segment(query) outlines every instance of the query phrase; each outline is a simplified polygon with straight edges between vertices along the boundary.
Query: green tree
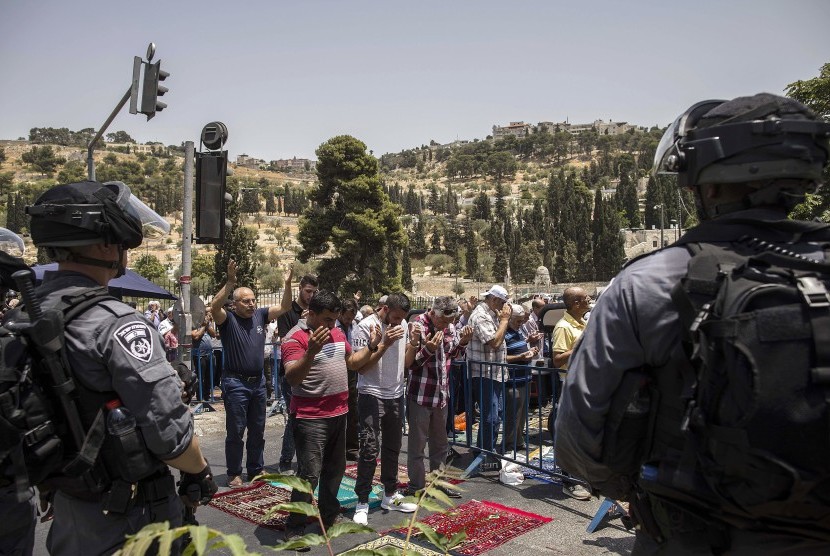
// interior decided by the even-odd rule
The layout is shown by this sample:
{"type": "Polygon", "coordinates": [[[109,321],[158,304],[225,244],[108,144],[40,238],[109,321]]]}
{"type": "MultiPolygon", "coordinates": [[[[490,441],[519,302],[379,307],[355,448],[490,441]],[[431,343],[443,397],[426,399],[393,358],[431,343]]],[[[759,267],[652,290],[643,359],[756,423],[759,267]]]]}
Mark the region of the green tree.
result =
{"type": "Polygon", "coordinates": [[[518,168],[517,163],[513,155],[508,152],[501,151],[492,153],[487,157],[487,164],[488,172],[497,182],[501,182],[503,179],[514,176],[518,168]]]}
{"type": "Polygon", "coordinates": [[[233,259],[237,264],[237,285],[252,288],[256,293],[256,271],[258,267],[258,258],[256,254],[256,232],[243,225],[238,199],[239,195],[239,183],[236,177],[227,178],[227,191],[234,200],[227,204],[226,218],[231,221],[231,227],[225,231],[225,241],[217,246],[217,251],[214,257],[214,270],[213,281],[216,290],[225,283],[227,276],[227,267],[229,260],[233,259]]]}
{"type": "MultiPolygon", "coordinates": [[[[818,76],[807,80],[801,80],[788,84],[785,90],[787,95],[803,103],[809,107],[826,121],[830,120],[830,63],[826,63],[821,68],[818,76]]],[[[818,218],[825,222],[830,222],[830,194],[821,191],[808,196],[805,202],[799,205],[793,210],[791,217],[808,220],[818,218]]],[[[824,168],[823,179],[824,184],[830,183],[830,165],[824,168]]]]}
{"type": "Polygon", "coordinates": [[[108,133],[104,136],[108,142],[117,143],[137,143],[126,131],[116,131],[114,132],[108,133]]]}
{"type": "Polygon", "coordinates": [[[132,266],[133,270],[137,273],[151,281],[156,281],[161,279],[166,276],[166,268],[155,255],[146,253],[139,256],[132,266]]]}
{"type": "Polygon", "coordinates": [[[33,146],[31,150],[25,153],[21,156],[21,160],[25,163],[29,164],[34,169],[38,171],[43,175],[48,177],[52,175],[57,167],[65,163],[66,159],[56,155],[52,147],[47,145],[42,147],[33,146]]]}
{"type": "Polygon", "coordinates": [[[609,280],[620,270],[625,256],[623,246],[623,239],[620,231],[621,227],[620,215],[615,209],[612,203],[606,202],[602,197],[601,191],[596,191],[595,198],[593,221],[593,247],[595,279],[604,281],[609,280]]]}
{"type": "Polygon", "coordinates": [[[399,222],[400,206],[392,204],[381,186],[378,174],[378,161],[368,152],[365,144],[354,137],[343,135],[328,140],[317,149],[317,172],[319,184],[312,192],[312,206],[305,210],[300,220],[298,238],[302,248],[297,258],[303,263],[313,256],[330,255],[322,260],[319,267],[321,287],[341,292],[360,290],[369,297],[380,291],[400,291],[400,275],[391,275],[383,255],[391,250],[400,251],[407,240],[399,222]]]}
{"type": "Polygon", "coordinates": [[[85,165],[81,161],[73,160],[66,163],[64,167],[58,172],[57,181],[61,184],[84,181],[87,177],[87,170],[85,165]]]}
{"type": "Polygon", "coordinates": [[[408,243],[403,247],[401,269],[401,283],[404,290],[408,291],[412,291],[414,283],[412,277],[412,272],[410,252],[408,243]]]}
{"type": "Polygon", "coordinates": [[[423,218],[418,218],[414,231],[410,238],[409,246],[411,250],[411,255],[418,260],[424,258],[427,254],[428,249],[426,243],[426,232],[423,218]]]}
{"type": "Polygon", "coordinates": [[[0,147],[0,164],[4,163],[6,161],[7,157],[5,150],[3,147],[0,147]]]}

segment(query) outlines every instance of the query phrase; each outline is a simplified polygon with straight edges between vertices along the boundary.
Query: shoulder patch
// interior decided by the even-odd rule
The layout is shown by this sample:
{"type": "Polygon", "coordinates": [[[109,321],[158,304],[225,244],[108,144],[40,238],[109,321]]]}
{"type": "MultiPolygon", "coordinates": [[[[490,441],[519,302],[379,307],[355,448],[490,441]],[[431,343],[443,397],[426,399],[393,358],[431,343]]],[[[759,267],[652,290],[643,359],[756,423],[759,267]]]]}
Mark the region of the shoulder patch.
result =
{"type": "Polygon", "coordinates": [[[135,321],[126,324],[117,329],[113,335],[121,347],[132,357],[138,360],[146,363],[150,361],[153,349],[152,332],[148,322],[135,321]]]}

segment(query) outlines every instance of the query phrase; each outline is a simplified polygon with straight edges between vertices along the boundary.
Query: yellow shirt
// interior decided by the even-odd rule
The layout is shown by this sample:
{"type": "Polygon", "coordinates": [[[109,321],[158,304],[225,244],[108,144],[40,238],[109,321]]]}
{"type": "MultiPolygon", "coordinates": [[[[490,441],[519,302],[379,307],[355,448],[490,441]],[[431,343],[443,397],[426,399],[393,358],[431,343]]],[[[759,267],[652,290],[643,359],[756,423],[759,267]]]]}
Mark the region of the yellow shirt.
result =
{"type": "MultiPolygon", "coordinates": [[[[564,353],[572,349],[581,335],[585,328],[586,322],[581,319],[577,320],[571,314],[566,312],[564,316],[556,324],[553,333],[553,350],[554,354],[564,353]]],[[[568,362],[560,368],[567,370],[568,362]]]]}

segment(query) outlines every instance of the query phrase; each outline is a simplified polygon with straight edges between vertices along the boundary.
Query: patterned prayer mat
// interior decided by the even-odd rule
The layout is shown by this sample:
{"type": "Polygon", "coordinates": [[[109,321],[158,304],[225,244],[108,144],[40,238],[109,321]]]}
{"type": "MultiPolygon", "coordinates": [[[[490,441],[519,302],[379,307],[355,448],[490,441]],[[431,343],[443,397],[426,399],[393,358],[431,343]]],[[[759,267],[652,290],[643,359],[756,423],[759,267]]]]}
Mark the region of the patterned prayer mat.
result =
{"type": "Polygon", "coordinates": [[[545,447],[542,451],[538,450],[530,453],[529,465],[533,467],[521,465],[519,471],[524,475],[525,479],[533,479],[543,482],[553,484],[561,484],[561,480],[547,472],[561,472],[561,468],[555,465],[553,450],[549,447],[545,447]],[[543,469],[540,472],[539,468],[543,469]]]}
{"type": "MultiPolygon", "coordinates": [[[[520,535],[551,521],[553,518],[541,516],[492,502],[474,500],[450,509],[443,513],[433,514],[420,521],[432,527],[440,534],[450,536],[462,530],[466,531],[467,537],[459,546],[453,549],[457,553],[467,555],[478,555],[499,546],[520,535]]],[[[395,532],[406,532],[402,528],[395,532]]]]}
{"type": "MultiPolygon", "coordinates": [[[[341,553],[337,556],[347,555],[359,550],[370,550],[377,551],[384,548],[393,548],[401,552],[406,545],[405,539],[392,535],[386,535],[362,544],[347,551],[341,553]]],[[[426,556],[441,556],[442,552],[438,552],[414,542],[410,538],[410,542],[406,549],[408,554],[418,554],[426,556]]]]}
{"type": "MultiPolygon", "coordinates": [[[[408,487],[409,481],[407,466],[399,463],[398,468],[398,483],[397,488],[402,490],[408,487]]],[[[344,476],[357,480],[357,463],[347,464],[344,476]]],[[[378,462],[373,478],[373,485],[378,485],[382,486],[380,479],[381,468],[380,465],[380,459],[378,462]]],[[[445,480],[452,484],[459,484],[463,482],[462,480],[447,477],[445,480]]]]}
{"type": "Polygon", "coordinates": [[[246,487],[216,494],[211,501],[210,505],[222,511],[245,520],[256,525],[271,529],[284,529],[288,513],[276,513],[266,520],[264,515],[273,507],[280,504],[289,502],[291,494],[290,490],[263,482],[258,482],[246,487]]]}

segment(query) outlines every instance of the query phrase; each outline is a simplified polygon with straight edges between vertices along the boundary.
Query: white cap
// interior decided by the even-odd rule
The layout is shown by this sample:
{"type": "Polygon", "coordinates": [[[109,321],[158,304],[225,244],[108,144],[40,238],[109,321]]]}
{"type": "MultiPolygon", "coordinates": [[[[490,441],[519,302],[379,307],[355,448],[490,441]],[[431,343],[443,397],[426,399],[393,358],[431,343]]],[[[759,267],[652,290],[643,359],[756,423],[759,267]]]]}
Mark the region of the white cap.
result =
{"type": "Polygon", "coordinates": [[[506,302],[508,298],[508,293],[506,289],[502,286],[495,284],[497,285],[492,285],[490,289],[486,292],[484,294],[485,297],[489,296],[493,296],[498,298],[506,302]]]}
{"type": "Polygon", "coordinates": [[[524,316],[525,312],[525,309],[521,306],[523,305],[515,304],[511,304],[512,310],[512,315],[513,317],[524,316]]]}
{"type": "Polygon", "coordinates": [[[163,335],[170,331],[173,327],[173,323],[168,319],[161,322],[158,327],[158,331],[163,335]]]}

